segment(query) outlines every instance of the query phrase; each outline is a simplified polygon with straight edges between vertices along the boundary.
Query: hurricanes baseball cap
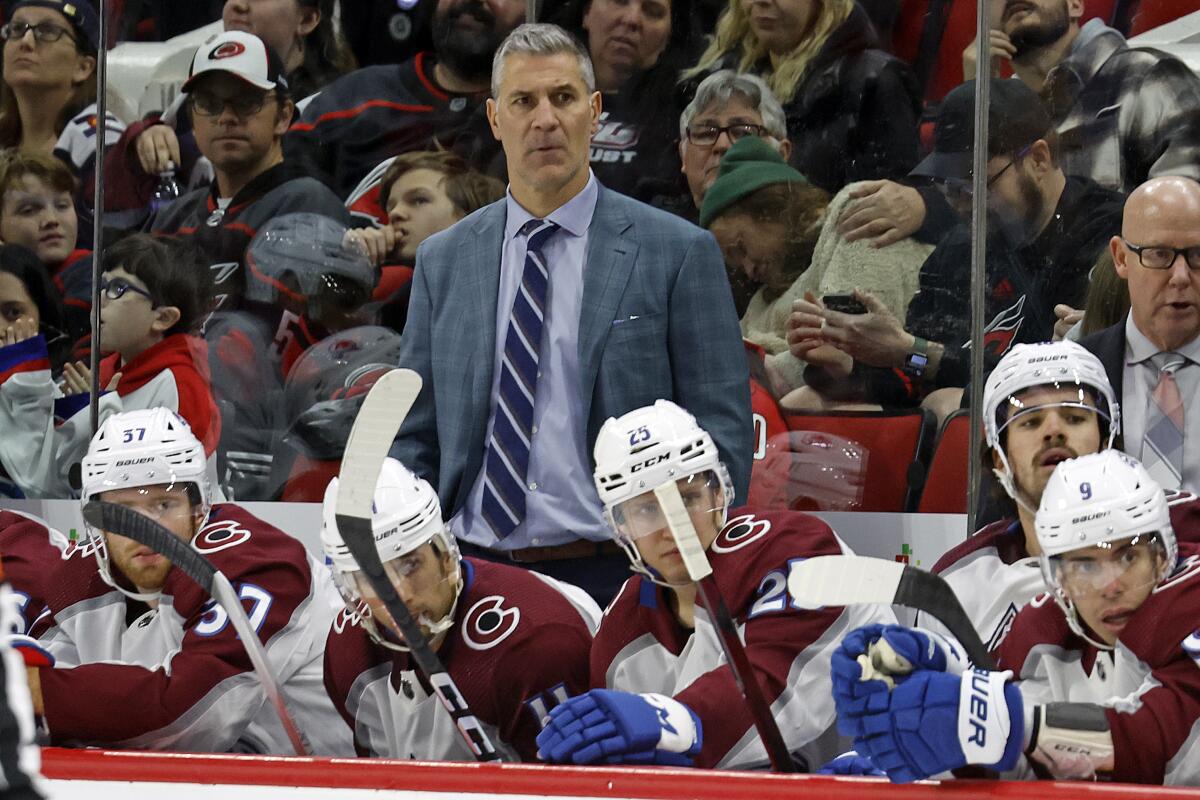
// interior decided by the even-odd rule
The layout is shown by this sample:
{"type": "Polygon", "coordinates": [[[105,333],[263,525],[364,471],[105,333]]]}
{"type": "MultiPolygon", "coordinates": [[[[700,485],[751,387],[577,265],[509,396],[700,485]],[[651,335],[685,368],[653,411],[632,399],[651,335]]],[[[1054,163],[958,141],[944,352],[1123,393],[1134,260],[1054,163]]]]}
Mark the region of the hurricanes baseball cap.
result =
{"type": "Polygon", "coordinates": [[[51,9],[60,13],[70,22],[84,49],[93,54],[98,51],[99,37],[99,18],[90,0],[20,0],[10,9],[9,18],[19,9],[25,7],[38,7],[51,9]]]}
{"type": "MultiPolygon", "coordinates": [[[[970,180],[972,173],[975,101],[975,80],[962,83],[945,96],[939,108],[935,122],[933,152],[912,170],[911,175],[945,179],[970,180]]],[[[1008,153],[1015,153],[1047,135],[1053,126],[1041,98],[1021,80],[993,78],[990,82],[988,149],[989,158],[1008,153]]]]}
{"type": "Polygon", "coordinates": [[[211,38],[199,47],[194,56],[189,76],[180,90],[186,94],[203,74],[214,72],[226,72],[261,90],[288,89],[281,62],[272,50],[258,36],[242,31],[225,31],[211,38]]]}

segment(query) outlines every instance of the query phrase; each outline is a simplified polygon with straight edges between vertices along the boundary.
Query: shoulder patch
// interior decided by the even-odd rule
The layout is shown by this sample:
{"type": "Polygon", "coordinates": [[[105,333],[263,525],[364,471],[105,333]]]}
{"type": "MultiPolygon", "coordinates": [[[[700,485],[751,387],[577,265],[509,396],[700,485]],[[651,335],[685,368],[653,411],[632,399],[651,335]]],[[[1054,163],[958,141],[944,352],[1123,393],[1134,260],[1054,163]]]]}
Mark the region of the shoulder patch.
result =
{"type": "Polygon", "coordinates": [[[241,544],[250,539],[252,533],[235,520],[222,520],[205,526],[193,540],[192,545],[193,549],[202,554],[209,554],[221,551],[241,544]]]}
{"type": "Polygon", "coordinates": [[[771,523],[766,520],[757,518],[749,514],[736,517],[728,522],[713,542],[711,548],[713,552],[720,553],[733,552],[754,542],[766,535],[771,529],[771,523]]]}
{"type": "Polygon", "coordinates": [[[489,595],[479,600],[470,607],[463,618],[461,634],[467,645],[473,649],[482,651],[493,648],[509,637],[518,627],[521,616],[520,609],[515,607],[507,608],[503,606],[505,598],[499,595],[489,595]]]}

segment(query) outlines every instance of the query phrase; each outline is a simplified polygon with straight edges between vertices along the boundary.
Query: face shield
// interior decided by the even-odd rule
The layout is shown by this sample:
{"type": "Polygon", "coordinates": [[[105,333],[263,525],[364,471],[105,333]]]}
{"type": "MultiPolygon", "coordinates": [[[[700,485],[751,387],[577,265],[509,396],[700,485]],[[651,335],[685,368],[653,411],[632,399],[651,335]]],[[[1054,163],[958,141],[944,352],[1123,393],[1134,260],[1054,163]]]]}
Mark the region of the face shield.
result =
{"type": "Polygon", "coordinates": [[[1158,533],[1150,533],[1112,541],[1044,558],[1047,584],[1067,599],[1076,604],[1098,596],[1125,593],[1139,593],[1157,584],[1162,579],[1167,559],[1166,549],[1158,533]]]}

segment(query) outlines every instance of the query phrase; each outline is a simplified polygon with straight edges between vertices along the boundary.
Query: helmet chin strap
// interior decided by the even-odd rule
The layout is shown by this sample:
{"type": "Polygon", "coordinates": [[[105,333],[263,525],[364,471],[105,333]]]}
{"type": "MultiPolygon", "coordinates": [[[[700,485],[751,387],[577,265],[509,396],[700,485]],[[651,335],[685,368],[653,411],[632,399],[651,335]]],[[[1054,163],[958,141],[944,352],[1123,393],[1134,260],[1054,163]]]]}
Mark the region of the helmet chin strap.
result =
{"type": "Polygon", "coordinates": [[[1037,508],[1027,500],[1024,492],[1017,487],[1012,477],[1011,468],[1003,451],[998,451],[1005,469],[993,468],[993,473],[1009,497],[1022,508],[1032,514],[1036,514],[1037,508]]]}

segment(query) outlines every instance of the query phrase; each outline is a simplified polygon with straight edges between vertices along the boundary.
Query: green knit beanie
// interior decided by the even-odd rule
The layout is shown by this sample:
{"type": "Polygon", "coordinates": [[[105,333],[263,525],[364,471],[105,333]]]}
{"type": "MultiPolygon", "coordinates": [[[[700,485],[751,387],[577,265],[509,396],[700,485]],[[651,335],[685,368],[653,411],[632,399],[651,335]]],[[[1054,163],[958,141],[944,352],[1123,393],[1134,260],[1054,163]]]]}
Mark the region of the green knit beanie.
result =
{"type": "Polygon", "coordinates": [[[700,226],[707,228],[712,220],[734,203],[766,185],[791,182],[808,183],[807,179],[799,172],[788,165],[773,147],[762,139],[754,136],[746,136],[734,143],[721,159],[717,179],[705,194],[700,211],[700,226]]]}

